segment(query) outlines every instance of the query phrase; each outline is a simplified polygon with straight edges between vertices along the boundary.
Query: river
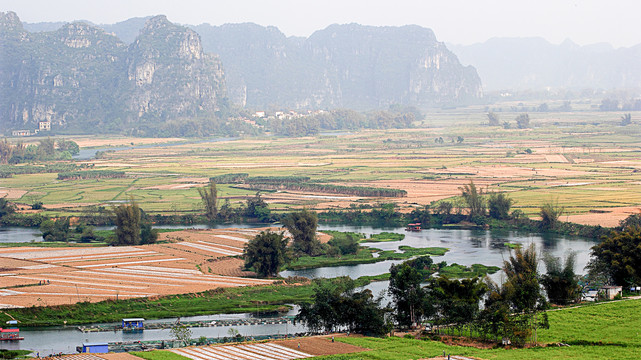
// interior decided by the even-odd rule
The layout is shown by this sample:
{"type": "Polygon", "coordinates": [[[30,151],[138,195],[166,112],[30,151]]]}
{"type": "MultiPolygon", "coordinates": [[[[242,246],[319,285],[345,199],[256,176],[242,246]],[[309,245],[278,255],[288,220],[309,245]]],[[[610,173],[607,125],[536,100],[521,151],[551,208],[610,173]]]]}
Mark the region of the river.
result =
{"type": "MultiPolygon", "coordinates": [[[[511,231],[501,231],[454,229],[429,229],[418,232],[407,232],[402,228],[384,228],[326,225],[320,225],[318,229],[356,232],[368,235],[385,231],[406,234],[405,239],[396,242],[364,243],[364,245],[386,250],[396,250],[402,245],[417,247],[445,247],[450,250],[443,256],[434,257],[434,263],[443,261],[465,265],[471,265],[475,263],[500,266],[510,256],[509,249],[503,244],[507,242],[528,246],[533,243],[541,254],[563,257],[570,251],[576,252],[576,273],[584,273],[583,269],[589,260],[589,250],[597,241],[582,238],[545,234],[534,234],[511,231]]],[[[168,329],[158,330],[146,330],[141,333],[106,332],[82,333],[73,326],[32,329],[22,329],[23,341],[2,344],[3,348],[16,349],[30,349],[45,354],[61,352],[66,353],[76,353],[75,347],[85,342],[108,342],[150,340],[167,340],[171,338],[168,329]]],[[[378,263],[280,272],[282,276],[304,276],[310,278],[348,276],[355,278],[365,275],[375,275],[389,272],[389,266],[402,261],[385,261],[378,263]]],[[[250,336],[304,332],[305,328],[300,325],[273,324],[240,326],[234,327],[244,336],[250,336]]],[[[194,337],[224,337],[228,335],[229,327],[201,327],[191,329],[194,337]]],[[[19,239],[30,241],[35,233],[39,233],[38,229],[9,228],[8,233],[13,234],[11,243],[19,239]]],[[[253,316],[252,314],[234,314],[184,318],[182,320],[210,320],[224,318],[237,318],[253,316]]],[[[376,295],[382,294],[387,287],[387,282],[376,282],[367,286],[376,295]]],[[[265,225],[228,224],[223,227],[248,227],[265,225]]],[[[492,275],[495,281],[501,282],[502,272],[492,275]]],[[[207,228],[208,226],[201,225],[194,228],[207,228]]],[[[296,308],[289,313],[295,316],[296,308]]],[[[175,226],[169,228],[182,228],[185,226],[175,226]]],[[[164,319],[161,321],[171,321],[174,319],[164,319]]],[[[543,264],[540,271],[545,271],[543,264]]]]}
{"type": "Polygon", "coordinates": [[[165,143],[161,143],[141,145],[124,146],[116,147],[90,148],[80,149],[79,153],[71,157],[75,160],[89,160],[94,158],[97,152],[112,151],[120,151],[136,149],[154,148],[163,147],[169,147],[193,144],[211,143],[215,142],[230,141],[238,140],[238,137],[221,137],[219,138],[212,138],[193,141],[189,141],[165,143]]]}

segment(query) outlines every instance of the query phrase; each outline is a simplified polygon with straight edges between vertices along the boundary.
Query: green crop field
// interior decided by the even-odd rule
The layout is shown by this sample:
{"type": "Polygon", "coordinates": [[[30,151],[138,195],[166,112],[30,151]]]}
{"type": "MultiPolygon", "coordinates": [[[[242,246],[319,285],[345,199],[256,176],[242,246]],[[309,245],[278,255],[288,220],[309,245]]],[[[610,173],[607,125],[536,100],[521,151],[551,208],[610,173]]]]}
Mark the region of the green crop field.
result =
{"type": "MultiPolygon", "coordinates": [[[[263,195],[273,209],[284,210],[303,207],[318,210],[392,202],[407,210],[441,200],[458,198],[460,186],[473,179],[485,191],[507,191],[515,201],[514,208],[535,217],[544,201],[556,201],[565,208],[564,220],[572,221],[574,215],[587,214],[596,209],[614,209],[638,206],[641,191],[641,125],[618,126],[618,115],[584,110],[571,113],[531,113],[531,129],[506,129],[481,125],[486,121],[485,110],[473,107],[431,113],[412,129],[371,130],[332,135],[295,138],[260,137],[218,142],[179,143],[164,147],[141,148],[105,153],[102,158],[79,162],[93,165],[92,170],[125,171],[126,178],[74,180],[58,180],[56,173],[15,175],[2,181],[0,191],[16,191],[9,197],[27,205],[39,200],[45,204],[45,215],[77,215],[92,205],[108,207],[133,196],[147,212],[168,214],[202,212],[197,189],[213,176],[242,172],[251,176],[306,176],[312,182],[341,187],[369,187],[405,190],[408,196],[396,198],[380,198],[308,191],[271,190],[263,195]],[[453,141],[460,136],[465,140],[460,143],[453,141]],[[444,143],[434,142],[442,136],[444,143]]],[[[256,192],[237,184],[222,184],[218,187],[221,199],[229,199],[234,207],[256,192]]],[[[518,113],[500,112],[501,120],[512,121],[518,113]]],[[[610,227],[625,215],[601,215],[612,219],[610,227]]],[[[599,220],[580,220],[595,223],[599,220]]],[[[502,104],[507,110],[512,105],[502,104]]]]}

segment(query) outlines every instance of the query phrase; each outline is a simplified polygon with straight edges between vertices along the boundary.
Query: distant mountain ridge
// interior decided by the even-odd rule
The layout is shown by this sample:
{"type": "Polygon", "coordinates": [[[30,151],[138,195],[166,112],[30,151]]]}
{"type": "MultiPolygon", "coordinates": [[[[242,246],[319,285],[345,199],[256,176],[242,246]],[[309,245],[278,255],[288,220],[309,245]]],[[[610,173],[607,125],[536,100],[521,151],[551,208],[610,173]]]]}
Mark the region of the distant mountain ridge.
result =
{"type": "Polygon", "coordinates": [[[554,45],[542,38],[493,38],[483,43],[468,45],[447,45],[456,54],[462,63],[472,65],[477,69],[486,90],[539,90],[548,88],[581,90],[582,89],[641,89],[641,44],[632,47],[615,49],[609,44],[596,44],[580,46],[568,40],[558,45],[554,45]]]}
{"type": "Polygon", "coordinates": [[[276,28],[247,23],[217,26],[201,25],[193,27],[202,37],[205,48],[220,55],[227,75],[230,98],[234,101],[251,107],[288,106],[294,108],[328,108],[345,107],[359,109],[385,108],[392,104],[410,104],[424,107],[460,104],[476,101],[482,97],[481,82],[473,67],[462,67],[454,54],[438,41],[431,30],[417,26],[389,27],[374,27],[355,24],[333,25],[312,34],[309,38],[287,37],[276,28]]]}
{"type": "Polygon", "coordinates": [[[187,27],[174,24],[161,15],[150,18],[134,18],[111,25],[94,25],[84,22],[64,23],[22,24],[16,13],[0,13],[0,131],[35,127],[39,121],[51,121],[55,128],[112,131],[155,126],[158,122],[214,115],[231,102],[252,108],[328,109],[345,108],[363,110],[387,108],[395,104],[442,107],[479,101],[483,95],[481,82],[474,68],[462,66],[455,55],[439,42],[431,30],[417,26],[375,27],[355,24],[333,25],[306,38],[287,37],[277,29],[253,24],[203,25],[187,27]]]}
{"type": "MultiPolygon", "coordinates": [[[[222,61],[230,100],[234,103],[254,108],[287,107],[296,109],[345,107],[359,109],[386,108],[391,104],[408,104],[426,107],[463,104],[478,101],[483,95],[480,79],[472,67],[463,67],[443,43],[438,42],[432,30],[413,25],[398,27],[374,27],[355,24],[333,25],[312,34],[309,38],[287,37],[275,27],[266,27],[251,23],[216,25],[186,25],[201,36],[204,51],[220,55],[222,61]]],[[[111,25],[95,25],[110,33],[114,33],[128,44],[136,35],[136,27],[142,28],[145,18],[134,18],[111,25]]],[[[35,30],[44,27],[38,24],[26,24],[26,28],[35,30]]],[[[50,22],[45,28],[52,28],[50,22]]]]}

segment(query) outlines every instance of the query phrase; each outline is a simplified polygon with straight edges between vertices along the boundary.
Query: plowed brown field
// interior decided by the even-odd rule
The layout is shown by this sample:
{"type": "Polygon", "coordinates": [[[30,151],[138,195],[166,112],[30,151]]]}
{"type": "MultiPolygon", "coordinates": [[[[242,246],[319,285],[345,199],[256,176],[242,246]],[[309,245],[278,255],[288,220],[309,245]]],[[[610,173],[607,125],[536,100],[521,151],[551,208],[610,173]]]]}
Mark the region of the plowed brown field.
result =
{"type": "Polygon", "coordinates": [[[113,247],[79,247],[57,248],[24,247],[0,249],[0,277],[2,281],[0,292],[0,307],[22,307],[65,304],[87,301],[94,302],[109,299],[120,299],[197,292],[223,287],[247,286],[269,284],[271,280],[249,278],[253,273],[242,270],[243,261],[239,258],[246,243],[263,229],[237,229],[189,230],[161,234],[160,240],[169,242],[152,245],[113,247]]]}

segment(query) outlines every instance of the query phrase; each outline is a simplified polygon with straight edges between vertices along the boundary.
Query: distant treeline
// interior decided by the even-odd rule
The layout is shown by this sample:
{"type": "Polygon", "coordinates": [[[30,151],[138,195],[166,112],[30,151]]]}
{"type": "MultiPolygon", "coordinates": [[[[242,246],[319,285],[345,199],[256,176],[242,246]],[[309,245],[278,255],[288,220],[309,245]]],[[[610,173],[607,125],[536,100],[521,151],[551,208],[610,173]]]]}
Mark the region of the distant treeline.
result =
{"type": "Polygon", "coordinates": [[[6,138],[0,141],[0,164],[16,164],[28,162],[60,160],[71,160],[72,156],[79,153],[79,146],[73,141],[67,141],[63,139],[55,140],[49,137],[45,139],[39,140],[39,145],[31,144],[27,145],[21,141],[14,144],[10,143],[6,138]]]}
{"type": "Polygon", "coordinates": [[[244,182],[249,176],[249,174],[245,173],[230,173],[228,174],[224,174],[212,177],[211,176],[209,180],[217,184],[234,184],[244,182]]]}
{"type": "Polygon", "coordinates": [[[58,180],[64,180],[87,179],[112,178],[122,178],[126,176],[125,172],[121,171],[105,170],[88,170],[86,171],[81,171],[63,172],[58,174],[58,180]]]}
{"type": "Polygon", "coordinates": [[[298,191],[306,191],[368,197],[403,197],[407,196],[406,191],[397,189],[355,186],[349,186],[319,183],[320,182],[310,182],[310,177],[306,176],[260,176],[250,177],[245,173],[232,173],[211,177],[210,180],[216,183],[236,184],[243,183],[249,185],[250,189],[257,190],[273,190],[284,189],[298,191]]]}
{"type": "Polygon", "coordinates": [[[404,190],[389,188],[363,187],[357,186],[349,186],[315,183],[307,183],[303,182],[299,183],[289,182],[277,184],[261,183],[250,184],[250,188],[255,190],[276,189],[284,189],[296,191],[307,191],[325,193],[351,195],[351,196],[374,197],[406,197],[408,193],[404,190]]]}
{"type": "Polygon", "coordinates": [[[255,177],[250,177],[245,180],[245,183],[252,184],[262,184],[283,185],[293,183],[299,183],[308,182],[310,179],[310,177],[304,176],[257,176],[255,177]]]}
{"type": "Polygon", "coordinates": [[[309,116],[287,119],[273,119],[266,123],[266,127],[274,134],[285,136],[300,136],[315,135],[322,131],[373,129],[408,128],[412,127],[414,122],[423,119],[423,115],[414,107],[404,107],[396,106],[387,111],[383,110],[361,113],[347,109],[338,109],[309,116]]]}
{"type": "Polygon", "coordinates": [[[22,165],[18,166],[14,165],[0,165],[0,178],[9,178],[14,175],[27,174],[50,173],[56,173],[68,171],[75,171],[87,167],[87,165],[78,165],[74,164],[56,163],[58,164],[34,165],[22,165]]]}

